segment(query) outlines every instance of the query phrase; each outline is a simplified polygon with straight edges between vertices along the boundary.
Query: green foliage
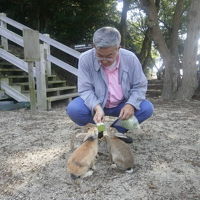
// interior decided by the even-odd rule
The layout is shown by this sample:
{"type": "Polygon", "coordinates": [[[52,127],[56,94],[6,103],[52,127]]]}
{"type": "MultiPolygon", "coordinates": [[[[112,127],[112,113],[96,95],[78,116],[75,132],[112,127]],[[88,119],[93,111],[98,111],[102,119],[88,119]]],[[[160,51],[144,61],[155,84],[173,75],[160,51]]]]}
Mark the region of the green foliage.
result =
{"type": "Polygon", "coordinates": [[[68,45],[71,45],[83,43],[91,43],[92,33],[98,28],[102,26],[116,26],[119,24],[120,16],[118,11],[116,11],[116,6],[117,2],[114,0],[84,0],[86,1],[80,0],[18,0],[2,0],[1,12],[7,13],[7,16],[12,18],[34,29],[38,30],[43,33],[50,33],[51,36],[68,45]]]}
{"type": "Polygon", "coordinates": [[[92,35],[96,29],[102,26],[114,26],[119,22],[119,17],[115,11],[116,2],[112,1],[106,1],[108,2],[95,0],[84,1],[78,0],[80,1],[76,1],[72,4],[64,2],[64,5],[60,8],[59,12],[55,14],[53,22],[51,29],[53,35],[55,35],[63,41],[69,41],[73,44],[82,43],[91,43],[92,35]]]}
{"type": "MultiPolygon", "coordinates": [[[[164,0],[160,1],[160,7],[158,15],[161,29],[166,42],[169,47],[170,37],[171,37],[172,25],[173,16],[175,11],[175,7],[177,2],[177,0],[164,0]]],[[[184,8],[179,31],[179,41],[180,45],[179,48],[179,52],[181,53],[183,52],[183,48],[181,48],[183,44],[184,40],[184,37],[181,36],[187,33],[187,29],[186,27],[187,23],[186,19],[188,10],[187,11],[190,1],[191,0],[184,0],[184,8]]]]}
{"type": "Polygon", "coordinates": [[[134,51],[137,54],[139,54],[141,50],[142,44],[145,36],[145,32],[147,29],[147,27],[145,23],[145,17],[143,13],[141,12],[139,12],[138,8],[133,8],[135,9],[131,10],[131,16],[129,20],[128,21],[128,35],[129,37],[127,39],[127,48],[134,51]]]}

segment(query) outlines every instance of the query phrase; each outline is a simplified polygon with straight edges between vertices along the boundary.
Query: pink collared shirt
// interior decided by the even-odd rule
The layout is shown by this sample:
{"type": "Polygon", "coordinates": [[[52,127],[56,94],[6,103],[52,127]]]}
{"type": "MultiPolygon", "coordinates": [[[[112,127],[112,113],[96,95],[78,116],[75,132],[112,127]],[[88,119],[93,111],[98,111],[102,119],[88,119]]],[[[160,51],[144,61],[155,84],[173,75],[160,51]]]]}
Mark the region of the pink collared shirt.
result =
{"type": "Polygon", "coordinates": [[[119,105],[123,99],[124,97],[122,92],[122,88],[120,84],[119,83],[119,66],[120,60],[119,56],[118,56],[115,63],[113,63],[115,64],[108,67],[103,67],[105,73],[107,77],[108,83],[108,98],[105,107],[107,108],[111,108],[115,107],[119,105]]]}

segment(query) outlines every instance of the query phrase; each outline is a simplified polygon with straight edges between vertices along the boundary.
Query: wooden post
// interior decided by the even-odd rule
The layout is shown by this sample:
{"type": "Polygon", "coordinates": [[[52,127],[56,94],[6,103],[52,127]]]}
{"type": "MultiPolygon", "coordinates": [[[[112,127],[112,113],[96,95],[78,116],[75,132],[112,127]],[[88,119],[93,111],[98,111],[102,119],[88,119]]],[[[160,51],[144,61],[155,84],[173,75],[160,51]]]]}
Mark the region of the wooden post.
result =
{"type": "Polygon", "coordinates": [[[45,63],[46,65],[44,54],[44,44],[40,44],[40,62],[36,62],[36,74],[37,92],[37,101],[38,109],[41,110],[47,110],[47,100],[46,89],[46,85],[45,68],[45,63]]]}
{"type": "Polygon", "coordinates": [[[23,31],[24,49],[24,53],[25,61],[28,62],[28,66],[29,82],[30,98],[31,110],[34,114],[36,111],[36,100],[35,83],[33,69],[34,66],[36,61],[39,62],[40,60],[40,55],[39,36],[39,32],[31,29],[24,28],[23,31]]]}
{"type": "MultiPolygon", "coordinates": [[[[8,42],[7,38],[1,36],[1,44],[6,51],[8,51],[8,42]]],[[[1,19],[0,24],[0,26],[3,28],[7,29],[7,24],[3,21],[1,19]]],[[[6,14],[4,13],[0,13],[0,16],[6,16],[6,14]]]]}
{"type": "MultiPolygon", "coordinates": [[[[47,59],[47,56],[50,55],[50,45],[44,42],[44,58],[46,62],[46,72],[47,76],[50,76],[52,74],[51,69],[51,61],[50,63],[47,59]]],[[[43,34],[47,37],[50,37],[49,34],[43,34]]]]}

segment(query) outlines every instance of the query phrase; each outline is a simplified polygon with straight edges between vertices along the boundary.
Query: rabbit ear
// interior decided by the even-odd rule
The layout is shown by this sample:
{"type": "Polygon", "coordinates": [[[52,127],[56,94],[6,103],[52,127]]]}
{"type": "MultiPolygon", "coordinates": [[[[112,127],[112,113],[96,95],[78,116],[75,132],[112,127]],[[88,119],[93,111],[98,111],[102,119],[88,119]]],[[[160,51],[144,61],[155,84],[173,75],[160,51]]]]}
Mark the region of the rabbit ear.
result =
{"type": "Polygon", "coordinates": [[[98,138],[98,133],[95,132],[91,134],[87,134],[84,138],[83,142],[86,142],[84,141],[88,140],[92,141],[98,138]]]}
{"type": "Polygon", "coordinates": [[[122,133],[117,132],[113,134],[116,135],[114,136],[121,138],[127,138],[127,136],[126,135],[122,133]]]}
{"type": "Polygon", "coordinates": [[[87,139],[88,141],[89,136],[90,137],[92,136],[86,135],[83,140],[84,143],[87,139]]]}
{"type": "Polygon", "coordinates": [[[82,126],[82,131],[84,132],[88,132],[88,130],[96,126],[95,124],[89,123],[84,126],[82,126]]]}
{"type": "Polygon", "coordinates": [[[87,136],[89,134],[85,132],[82,133],[78,133],[76,136],[76,138],[84,136],[87,136]]]}
{"type": "Polygon", "coordinates": [[[98,134],[98,130],[96,126],[94,127],[90,127],[87,132],[89,134],[98,134]]]}

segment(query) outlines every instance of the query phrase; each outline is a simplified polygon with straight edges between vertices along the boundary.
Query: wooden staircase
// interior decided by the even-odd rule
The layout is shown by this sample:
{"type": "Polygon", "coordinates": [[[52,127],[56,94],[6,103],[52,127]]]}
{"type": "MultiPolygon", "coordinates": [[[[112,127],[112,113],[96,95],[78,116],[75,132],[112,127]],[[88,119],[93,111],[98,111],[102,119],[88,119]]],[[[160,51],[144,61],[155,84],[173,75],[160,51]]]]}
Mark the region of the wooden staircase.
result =
{"type": "MultiPolygon", "coordinates": [[[[28,73],[14,66],[8,62],[1,59],[0,62],[0,101],[5,100],[11,97],[17,101],[20,102],[30,102],[29,86],[28,77],[28,73]]],[[[61,80],[57,75],[53,74],[53,75],[46,76],[46,83],[47,89],[46,87],[47,97],[47,109],[50,110],[51,108],[52,102],[58,101],[61,100],[70,100],[74,97],[78,96],[76,86],[68,86],[66,82],[66,80],[61,80]]]]}
{"type": "MultiPolygon", "coordinates": [[[[74,97],[78,96],[76,87],[71,85],[75,84],[75,79],[70,79],[60,78],[58,70],[59,68],[63,70],[67,73],[67,77],[75,76],[76,79],[78,73],[77,62],[81,53],[59,42],[52,38],[47,34],[40,33],[12,19],[7,17],[5,13],[0,13],[0,87],[0,101],[4,100],[10,97],[14,99],[18,102],[30,102],[31,111],[51,109],[52,102],[60,100],[69,100],[74,97]],[[33,97],[35,92],[37,94],[37,98],[33,97]],[[38,84],[35,87],[36,91],[34,92],[34,84],[38,84]],[[56,73],[51,73],[55,70],[56,73]]],[[[1,104],[6,102],[0,102],[1,104]]]]}

